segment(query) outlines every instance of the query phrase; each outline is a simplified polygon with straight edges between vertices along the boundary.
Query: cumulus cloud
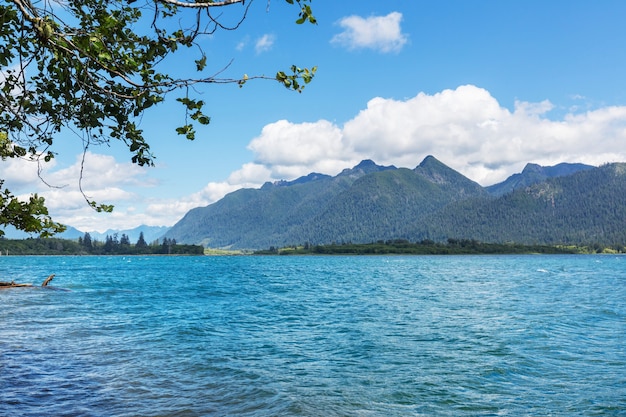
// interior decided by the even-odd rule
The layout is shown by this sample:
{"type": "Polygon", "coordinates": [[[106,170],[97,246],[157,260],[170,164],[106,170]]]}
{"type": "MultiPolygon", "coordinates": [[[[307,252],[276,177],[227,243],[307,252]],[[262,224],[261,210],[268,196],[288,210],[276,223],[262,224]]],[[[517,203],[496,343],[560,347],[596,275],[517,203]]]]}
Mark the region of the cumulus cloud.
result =
{"type": "Polygon", "coordinates": [[[342,126],[323,120],[313,123],[296,124],[283,120],[265,126],[259,136],[251,141],[249,147],[254,153],[258,172],[265,166],[267,179],[292,179],[313,171],[334,174],[362,159],[372,159],[378,163],[414,168],[425,156],[430,154],[472,179],[484,185],[493,184],[521,170],[527,162],[552,165],[562,162],[580,162],[596,165],[612,161],[626,161],[626,153],[621,145],[626,141],[626,107],[607,107],[579,114],[568,114],[561,120],[551,120],[547,115],[554,106],[548,100],[537,103],[518,101],[512,111],[504,107],[486,90],[469,84],[430,95],[421,93],[404,101],[377,97],[370,100],[365,108],[342,126]]]}
{"type": "Polygon", "coordinates": [[[300,175],[304,175],[306,170],[327,170],[332,167],[345,163],[346,150],[342,142],[342,134],[340,128],[328,121],[323,120],[313,123],[305,123],[295,124],[285,120],[281,120],[265,126],[262,130],[261,135],[251,141],[248,148],[256,154],[255,163],[267,167],[267,179],[277,179],[288,178],[300,175]]]}
{"type": "Polygon", "coordinates": [[[356,49],[373,49],[384,53],[397,52],[401,50],[408,40],[407,35],[402,32],[400,24],[402,19],[402,14],[398,12],[392,12],[385,16],[373,16],[365,18],[355,15],[342,18],[337,24],[344,30],[332,38],[331,43],[345,47],[351,50],[356,49]]]}
{"type": "MultiPolygon", "coordinates": [[[[0,176],[5,182],[5,186],[13,190],[19,190],[25,187],[28,187],[35,183],[41,182],[38,175],[39,167],[37,162],[26,159],[18,158],[10,158],[3,161],[0,165],[0,176]]],[[[56,166],[56,162],[54,159],[46,165],[52,167],[56,166]]]]}
{"type": "Polygon", "coordinates": [[[129,225],[134,228],[136,220],[128,217],[127,213],[139,199],[137,194],[129,189],[155,186],[157,182],[147,176],[147,170],[130,163],[119,163],[111,156],[87,152],[82,170],[82,187],[84,194],[80,191],[79,182],[81,171],[82,154],[78,156],[73,164],[59,169],[54,161],[40,166],[36,163],[25,159],[9,159],[0,164],[0,178],[5,179],[5,186],[22,199],[28,198],[31,193],[37,193],[46,199],[46,204],[55,220],[85,230],[98,230],[112,227],[129,225]],[[86,203],[85,196],[100,203],[116,205],[115,215],[107,215],[106,223],[102,214],[100,218],[94,217],[95,213],[86,203]]]}
{"type": "Polygon", "coordinates": [[[259,54],[270,50],[272,47],[275,41],[275,36],[271,34],[265,34],[256,40],[255,45],[255,50],[257,54],[259,54]]]}
{"type": "Polygon", "coordinates": [[[76,184],[81,174],[82,168],[82,187],[86,190],[98,190],[114,184],[122,185],[147,186],[153,186],[157,184],[147,178],[145,169],[134,164],[126,162],[122,163],[116,161],[114,157],[108,155],[96,154],[91,152],[87,152],[84,157],[84,163],[81,168],[82,155],[78,156],[74,164],[66,168],[47,173],[48,169],[43,172],[47,182],[53,185],[72,184],[76,184]]]}

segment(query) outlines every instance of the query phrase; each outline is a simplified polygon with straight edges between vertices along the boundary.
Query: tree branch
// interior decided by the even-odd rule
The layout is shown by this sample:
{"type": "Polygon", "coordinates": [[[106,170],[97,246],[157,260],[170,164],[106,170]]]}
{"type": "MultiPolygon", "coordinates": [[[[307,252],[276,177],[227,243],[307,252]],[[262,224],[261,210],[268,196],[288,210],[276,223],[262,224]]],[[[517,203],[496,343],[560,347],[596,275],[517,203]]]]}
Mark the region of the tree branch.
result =
{"type": "Polygon", "coordinates": [[[34,22],[39,17],[36,9],[29,0],[26,0],[26,4],[21,0],[11,0],[20,10],[23,14],[24,18],[30,22],[34,22]]]}
{"type": "Polygon", "coordinates": [[[226,6],[239,3],[244,4],[245,0],[227,0],[211,2],[212,1],[198,2],[189,2],[177,0],[157,0],[158,3],[170,4],[171,5],[188,8],[205,9],[212,7],[217,7],[226,6]]]}

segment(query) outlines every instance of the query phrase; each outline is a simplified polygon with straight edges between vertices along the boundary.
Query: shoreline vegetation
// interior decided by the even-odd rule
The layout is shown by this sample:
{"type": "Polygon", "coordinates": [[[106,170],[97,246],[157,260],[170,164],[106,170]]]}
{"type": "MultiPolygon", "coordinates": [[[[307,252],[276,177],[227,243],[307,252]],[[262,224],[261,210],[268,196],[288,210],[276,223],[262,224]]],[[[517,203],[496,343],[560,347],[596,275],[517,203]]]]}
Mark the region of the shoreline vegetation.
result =
{"type": "Polygon", "coordinates": [[[107,237],[105,242],[86,239],[73,240],[57,238],[0,239],[0,256],[15,255],[66,255],[70,256],[83,255],[186,255],[196,256],[271,255],[454,255],[509,254],[624,254],[626,250],[625,246],[610,246],[598,244],[582,245],[529,245],[513,243],[485,243],[470,239],[450,239],[446,242],[436,242],[429,240],[413,242],[403,239],[398,239],[357,244],[351,243],[334,243],[322,245],[313,245],[308,243],[278,248],[273,246],[263,250],[233,250],[217,248],[206,248],[200,245],[177,244],[175,240],[165,239],[161,242],[157,240],[149,244],[140,241],[136,244],[131,244],[124,237],[120,240],[107,237]]]}
{"type": "Polygon", "coordinates": [[[389,254],[410,255],[470,255],[493,254],[618,254],[625,253],[624,246],[614,247],[595,244],[586,246],[566,245],[527,245],[512,243],[484,243],[470,239],[450,239],[445,243],[436,242],[429,240],[413,243],[404,239],[397,239],[363,244],[346,243],[323,245],[312,245],[308,244],[279,248],[271,247],[266,250],[253,251],[253,255],[385,255],[389,254]]]}
{"type": "Polygon", "coordinates": [[[86,233],[86,238],[75,240],[56,238],[0,239],[0,255],[85,255],[204,255],[204,247],[200,245],[177,244],[174,239],[163,239],[163,241],[155,241],[149,244],[141,240],[132,245],[124,234],[120,240],[116,237],[109,237],[103,242],[91,240],[86,233]]]}

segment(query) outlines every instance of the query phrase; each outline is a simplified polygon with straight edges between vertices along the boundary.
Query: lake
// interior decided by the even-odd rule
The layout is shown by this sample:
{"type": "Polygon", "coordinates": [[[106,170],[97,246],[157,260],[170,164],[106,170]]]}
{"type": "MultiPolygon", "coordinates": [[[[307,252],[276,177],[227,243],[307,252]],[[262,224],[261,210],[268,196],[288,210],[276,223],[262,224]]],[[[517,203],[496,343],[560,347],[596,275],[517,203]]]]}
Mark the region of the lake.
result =
{"type": "Polygon", "coordinates": [[[496,416],[626,416],[626,257],[611,255],[528,255],[522,256],[336,256],[132,257],[0,257],[0,280],[40,284],[50,274],[57,274],[50,287],[0,290],[0,416],[496,416]]]}

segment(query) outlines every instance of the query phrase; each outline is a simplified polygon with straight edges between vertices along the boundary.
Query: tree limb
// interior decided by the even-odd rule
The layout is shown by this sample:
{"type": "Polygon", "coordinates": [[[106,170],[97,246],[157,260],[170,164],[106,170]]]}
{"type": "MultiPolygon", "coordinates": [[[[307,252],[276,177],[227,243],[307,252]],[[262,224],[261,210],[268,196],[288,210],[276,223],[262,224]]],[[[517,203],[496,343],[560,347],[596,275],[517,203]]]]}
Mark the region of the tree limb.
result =
{"type": "Polygon", "coordinates": [[[202,9],[206,9],[212,7],[217,7],[226,6],[239,3],[244,4],[245,0],[230,0],[216,1],[192,2],[188,2],[177,0],[157,0],[158,3],[170,4],[171,5],[188,8],[202,9]]]}

